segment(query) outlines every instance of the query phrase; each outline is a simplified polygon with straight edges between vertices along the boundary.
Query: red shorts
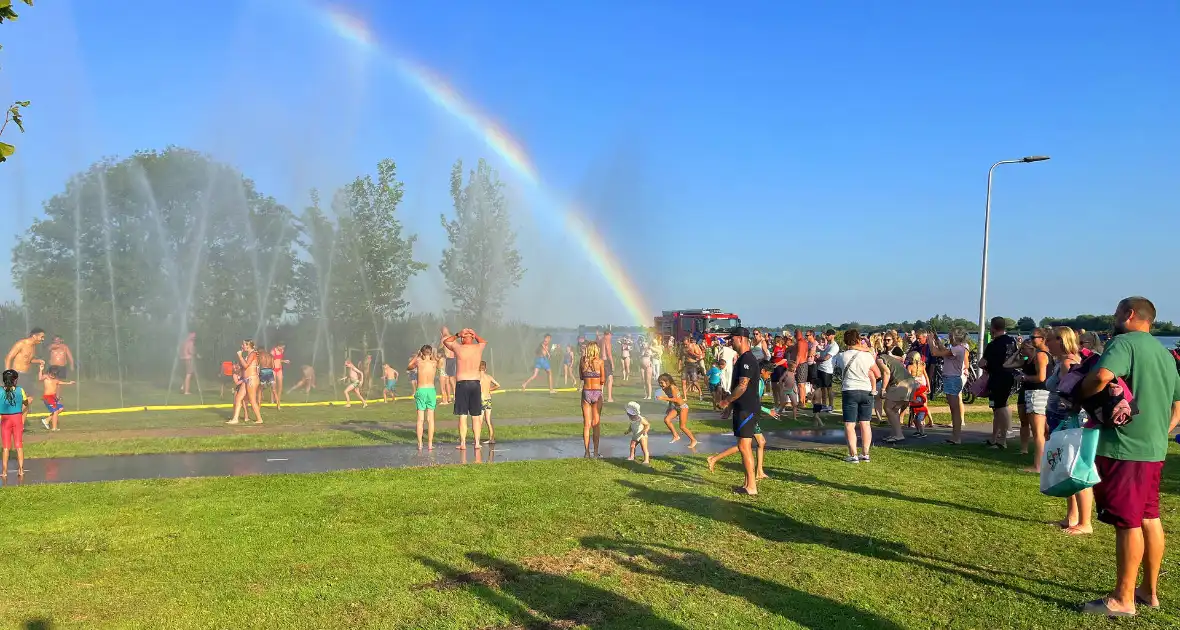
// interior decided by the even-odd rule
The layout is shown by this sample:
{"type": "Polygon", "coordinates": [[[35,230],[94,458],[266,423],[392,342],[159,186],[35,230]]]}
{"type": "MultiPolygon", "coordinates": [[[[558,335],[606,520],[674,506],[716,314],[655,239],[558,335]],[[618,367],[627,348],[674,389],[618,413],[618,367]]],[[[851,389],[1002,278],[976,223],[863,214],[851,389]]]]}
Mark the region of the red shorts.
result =
{"type": "Polygon", "coordinates": [[[19,448],[23,448],[23,414],[6,414],[0,416],[0,441],[3,449],[19,448]]]}
{"type": "Polygon", "coordinates": [[[1097,507],[1098,520],[1121,529],[1141,528],[1143,519],[1160,519],[1159,491],[1163,462],[1151,462],[1120,460],[1097,456],[1095,461],[1101,481],[1094,487],[1095,500],[1097,507]]]}

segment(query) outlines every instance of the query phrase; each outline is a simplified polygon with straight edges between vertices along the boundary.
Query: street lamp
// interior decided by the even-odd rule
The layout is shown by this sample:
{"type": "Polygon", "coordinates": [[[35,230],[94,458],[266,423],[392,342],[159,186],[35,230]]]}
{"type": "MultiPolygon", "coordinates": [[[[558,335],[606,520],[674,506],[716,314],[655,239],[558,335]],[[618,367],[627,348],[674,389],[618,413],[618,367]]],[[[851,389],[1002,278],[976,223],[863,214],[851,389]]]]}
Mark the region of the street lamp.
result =
{"type": "Polygon", "coordinates": [[[983,347],[986,329],[986,322],[985,318],[988,266],[988,256],[990,221],[990,203],[993,173],[996,167],[1004,164],[1023,163],[1030,163],[1049,160],[1050,156],[1027,156],[1019,159],[1002,160],[993,164],[989,170],[988,177],[982,259],[981,285],[979,319],[979,344],[981,353],[983,347]]]}

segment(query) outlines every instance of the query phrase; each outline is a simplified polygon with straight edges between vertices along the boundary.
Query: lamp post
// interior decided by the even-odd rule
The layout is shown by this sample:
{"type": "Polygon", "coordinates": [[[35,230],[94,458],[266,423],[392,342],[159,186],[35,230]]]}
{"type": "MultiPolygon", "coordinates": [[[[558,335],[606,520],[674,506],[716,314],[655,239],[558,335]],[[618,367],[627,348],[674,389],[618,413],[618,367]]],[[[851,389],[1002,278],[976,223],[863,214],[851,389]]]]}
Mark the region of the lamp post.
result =
{"type": "Polygon", "coordinates": [[[981,288],[979,314],[979,344],[981,353],[984,345],[986,327],[986,300],[988,269],[988,257],[990,222],[990,203],[993,175],[995,168],[1003,164],[1030,163],[1049,160],[1050,156],[1028,156],[1018,159],[1002,160],[993,164],[989,170],[988,177],[982,257],[981,288]]]}

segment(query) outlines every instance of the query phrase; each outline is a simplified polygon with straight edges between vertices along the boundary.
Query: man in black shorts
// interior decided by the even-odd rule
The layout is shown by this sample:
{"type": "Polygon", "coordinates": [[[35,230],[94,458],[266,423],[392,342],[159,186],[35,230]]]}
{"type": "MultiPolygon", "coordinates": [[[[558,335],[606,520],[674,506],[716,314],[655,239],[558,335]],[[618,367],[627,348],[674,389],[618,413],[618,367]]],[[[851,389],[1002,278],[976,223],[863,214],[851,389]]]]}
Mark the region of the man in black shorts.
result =
{"type": "Polygon", "coordinates": [[[443,340],[444,347],[453,353],[457,366],[457,380],[454,392],[454,414],[458,416],[459,444],[456,448],[461,450],[466,449],[466,430],[468,419],[471,419],[474,436],[474,445],[477,449],[481,446],[480,439],[483,410],[482,391],[479,367],[486,341],[471,329],[466,327],[457,335],[449,336],[443,340]]]}
{"type": "Polygon", "coordinates": [[[993,433],[988,445],[998,448],[1006,448],[1007,433],[1011,422],[1011,412],[1009,406],[1009,400],[1015,385],[1015,370],[1003,367],[1007,358],[1018,350],[1018,345],[1015,339],[1006,333],[1006,323],[1003,317],[994,317],[990,323],[992,341],[985,347],[979,365],[985,370],[988,379],[989,405],[993,413],[993,433]]]}
{"type": "Polygon", "coordinates": [[[757,415],[760,410],[760,400],[758,384],[761,379],[759,363],[751,351],[750,334],[746,328],[737,327],[730,330],[730,344],[739,354],[733,366],[732,379],[730,385],[730,395],[719,402],[722,408],[732,407],[732,418],[733,432],[738,444],[745,472],[745,485],[734,489],[735,494],[757,495],[756,474],[756,467],[752,444],[757,424],[757,415]]]}

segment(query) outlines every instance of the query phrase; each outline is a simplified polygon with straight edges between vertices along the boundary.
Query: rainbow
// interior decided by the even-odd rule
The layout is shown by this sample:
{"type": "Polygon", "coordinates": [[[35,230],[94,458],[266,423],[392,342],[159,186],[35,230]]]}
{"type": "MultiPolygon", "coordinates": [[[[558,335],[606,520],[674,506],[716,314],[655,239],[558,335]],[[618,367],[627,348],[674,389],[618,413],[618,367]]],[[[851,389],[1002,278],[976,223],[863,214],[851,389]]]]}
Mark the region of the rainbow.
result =
{"type": "Polygon", "coordinates": [[[577,204],[558,195],[544,183],[524,148],[507,130],[465,98],[439,75],[426,67],[390,53],[383,49],[369,26],[361,19],[337,7],[328,7],[324,14],[333,30],[346,39],[385,58],[407,79],[435,104],[463,124],[466,128],[479,137],[522,179],[559,209],[564,226],[612,289],[636,326],[650,326],[653,311],[648,308],[637,288],[617,258],[577,204]]]}

